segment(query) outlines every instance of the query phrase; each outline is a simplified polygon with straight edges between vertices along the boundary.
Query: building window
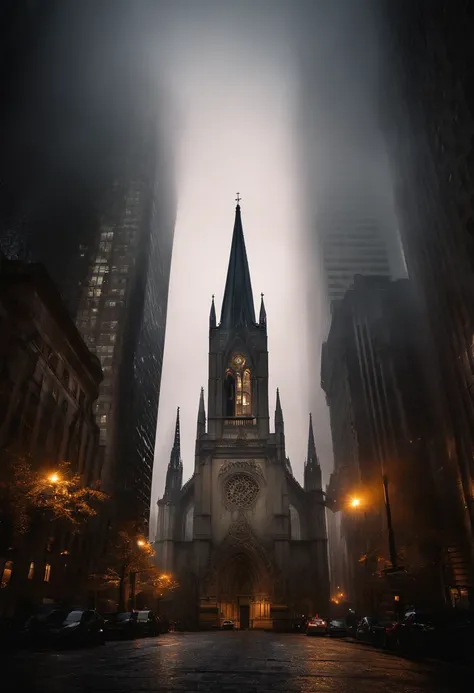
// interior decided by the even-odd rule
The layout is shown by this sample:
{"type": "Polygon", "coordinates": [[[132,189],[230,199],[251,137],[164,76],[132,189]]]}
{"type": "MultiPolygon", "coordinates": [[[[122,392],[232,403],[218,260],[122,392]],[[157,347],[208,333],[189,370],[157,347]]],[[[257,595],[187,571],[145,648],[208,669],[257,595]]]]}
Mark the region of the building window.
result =
{"type": "Polygon", "coordinates": [[[35,564],[32,560],[29,565],[28,576],[28,580],[32,580],[34,577],[35,568],[35,564]]]}
{"type": "Polygon", "coordinates": [[[13,568],[13,563],[11,560],[7,560],[4,565],[0,582],[0,585],[2,588],[7,586],[11,579],[12,572],[13,568]]]}
{"type": "Polygon", "coordinates": [[[106,424],[107,422],[107,416],[106,414],[102,414],[100,417],[100,424],[106,424]]]}
{"type": "Polygon", "coordinates": [[[51,566],[50,564],[46,564],[45,567],[44,578],[44,582],[49,582],[50,580],[51,570],[51,566]]]}
{"type": "Polygon", "coordinates": [[[225,382],[226,416],[251,416],[251,374],[249,369],[245,367],[245,357],[240,354],[232,356],[232,367],[227,369],[225,382]]]}

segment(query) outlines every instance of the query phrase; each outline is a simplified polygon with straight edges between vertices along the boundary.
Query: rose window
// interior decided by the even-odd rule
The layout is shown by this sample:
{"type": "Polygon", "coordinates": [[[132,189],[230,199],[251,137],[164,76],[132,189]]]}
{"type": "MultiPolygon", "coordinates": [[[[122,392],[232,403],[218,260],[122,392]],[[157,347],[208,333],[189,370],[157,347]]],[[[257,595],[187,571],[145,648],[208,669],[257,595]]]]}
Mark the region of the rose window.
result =
{"type": "Polygon", "coordinates": [[[243,509],[248,508],[255,502],[259,491],[259,485],[253,478],[245,474],[236,474],[229,479],[225,486],[225,499],[232,506],[243,509]]]}

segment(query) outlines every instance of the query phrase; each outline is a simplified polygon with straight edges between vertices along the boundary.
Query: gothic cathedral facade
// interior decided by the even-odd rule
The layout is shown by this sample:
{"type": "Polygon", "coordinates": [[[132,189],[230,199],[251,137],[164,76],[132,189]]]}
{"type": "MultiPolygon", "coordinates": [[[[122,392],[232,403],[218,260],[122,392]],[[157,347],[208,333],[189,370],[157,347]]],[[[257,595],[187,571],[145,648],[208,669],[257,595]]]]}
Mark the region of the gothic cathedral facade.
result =
{"type": "Polygon", "coordinates": [[[206,420],[203,390],[199,401],[194,474],[183,486],[178,409],[175,439],[167,472],[164,496],[158,501],[158,524],[155,546],[159,568],[176,576],[180,586],[171,604],[174,615],[190,627],[210,628],[219,626],[223,619],[233,619],[240,628],[286,629],[299,616],[326,612],[329,600],[329,586],[326,525],[320,466],[316,453],[311,418],[303,488],[294,477],[285,450],[284,420],[278,390],[274,420],[274,432],[270,432],[268,385],[267,319],[262,295],[260,314],[256,321],[250,275],[242,227],[240,204],[237,204],[231,250],[220,321],[217,322],[213,298],[210,312],[209,333],[208,416],[206,420]]]}

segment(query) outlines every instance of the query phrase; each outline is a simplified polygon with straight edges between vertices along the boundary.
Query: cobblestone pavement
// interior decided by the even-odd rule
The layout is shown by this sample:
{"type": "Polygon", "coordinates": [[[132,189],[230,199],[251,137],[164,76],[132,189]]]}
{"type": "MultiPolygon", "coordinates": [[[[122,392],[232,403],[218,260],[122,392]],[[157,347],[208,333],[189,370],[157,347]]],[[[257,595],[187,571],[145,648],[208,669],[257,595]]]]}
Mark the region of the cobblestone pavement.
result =
{"type": "Polygon", "coordinates": [[[370,647],[342,640],[306,637],[302,635],[281,635],[257,632],[216,632],[209,633],[172,634],[130,642],[113,642],[96,649],[55,652],[22,652],[9,655],[1,664],[1,680],[10,682],[9,689],[33,693],[120,692],[161,693],[165,692],[236,693],[297,693],[418,693],[422,691],[433,693],[454,693],[472,691],[472,672],[465,667],[432,662],[412,662],[370,647]]]}

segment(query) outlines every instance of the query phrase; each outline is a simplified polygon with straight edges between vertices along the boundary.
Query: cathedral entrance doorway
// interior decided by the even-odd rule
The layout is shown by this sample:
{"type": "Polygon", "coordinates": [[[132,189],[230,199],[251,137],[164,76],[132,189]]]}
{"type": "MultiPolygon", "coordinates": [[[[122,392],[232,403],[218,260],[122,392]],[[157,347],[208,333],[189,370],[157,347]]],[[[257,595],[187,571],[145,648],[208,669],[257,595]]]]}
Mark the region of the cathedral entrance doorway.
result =
{"type": "Polygon", "coordinates": [[[240,629],[245,630],[249,628],[250,624],[250,607],[247,603],[246,605],[242,604],[240,607],[240,619],[239,617],[240,625],[240,629]]]}
{"type": "Polygon", "coordinates": [[[225,560],[221,563],[218,572],[218,598],[220,615],[221,619],[232,619],[241,630],[252,628],[271,628],[270,611],[271,600],[270,595],[271,581],[268,572],[257,555],[253,552],[240,549],[227,555],[225,560]]]}

